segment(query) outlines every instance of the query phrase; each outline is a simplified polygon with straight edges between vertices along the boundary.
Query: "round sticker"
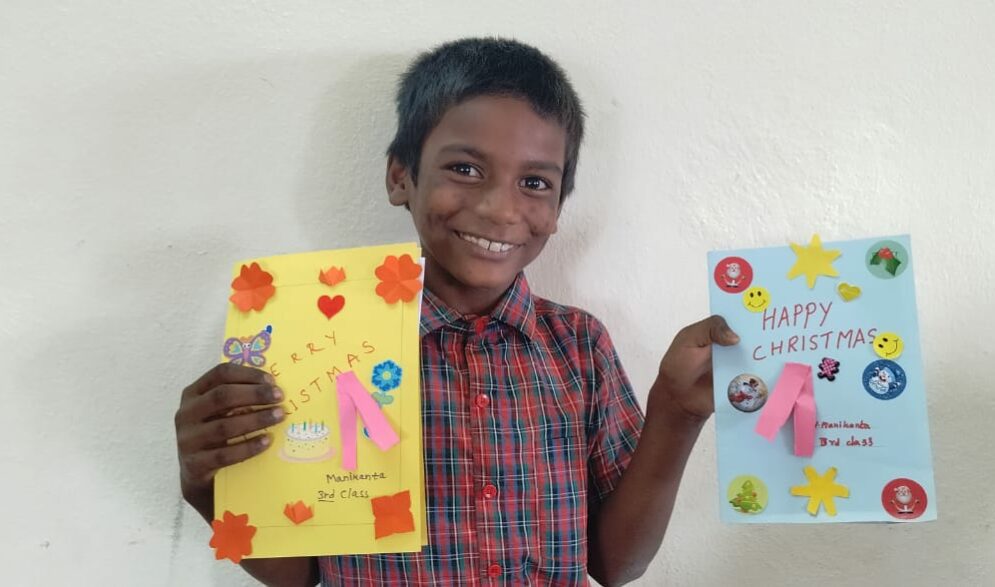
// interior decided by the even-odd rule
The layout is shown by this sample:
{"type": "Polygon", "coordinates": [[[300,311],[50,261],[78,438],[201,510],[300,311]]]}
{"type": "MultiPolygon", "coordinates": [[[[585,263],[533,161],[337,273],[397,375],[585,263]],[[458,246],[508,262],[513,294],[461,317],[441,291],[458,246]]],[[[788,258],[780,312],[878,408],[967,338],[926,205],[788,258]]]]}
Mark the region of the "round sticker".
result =
{"type": "Polygon", "coordinates": [[[743,293],[743,304],[745,308],[751,312],[758,313],[764,311],[770,303],[770,294],[766,288],[759,286],[753,286],[743,293]]]}
{"type": "Polygon", "coordinates": [[[766,384],[760,377],[750,374],[741,374],[733,379],[728,386],[728,398],[732,406],[740,411],[749,413],[760,409],[768,399],[768,388],[766,384]]]}
{"type": "Polygon", "coordinates": [[[906,387],[906,375],[901,366],[891,360],[878,360],[869,364],[865,369],[862,376],[862,380],[865,390],[872,396],[878,399],[885,400],[893,399],[902,394],[906,387]]]}
{"type": "Polygon", "coordinates": [[[722,259],[716,266],[714,272],[714,278],[719,288],[728,293],[740,293],[745,291],[749,287],[752,282],[753,276],[753,270],[751,265],[743,258],[734,256],[722,259]]]}
{"type": "Polygon", "coordinates": [[[761,513],[765,508],[768,502],[768,490],[762,480],[755,476],[749,475],[741,475],[734,478],[730,483],[727,490],[727,499],[732,508],[739,513],[755,515],[761,513]]]}
{"type": "Polygon", "coordinates": [[[906,520],[913,519],[920,517],[926,509],[928,501],[926,493],[922,486],[915,481],[905,478],[897,478],[886,484],[882,491],[881,498],[884,509],[893,517],[906,520]]]}
{"type": "Polygon", "coordinates": [[[904,343],[901,337],[897,334],[893,332],[887,332],[876,335],[872,343],[874,352],[883,359],[898,359],[904,350],[904,343]]]}
{"type": "Polygon", "coordinates": [[[910,257],[903,245],[894,241],[887,240],[875,243],[867,252],[865,256],[865,262],[870,272],[877,277],[884,279],[892,279],[902,274],[909,265],[910,257]]]}

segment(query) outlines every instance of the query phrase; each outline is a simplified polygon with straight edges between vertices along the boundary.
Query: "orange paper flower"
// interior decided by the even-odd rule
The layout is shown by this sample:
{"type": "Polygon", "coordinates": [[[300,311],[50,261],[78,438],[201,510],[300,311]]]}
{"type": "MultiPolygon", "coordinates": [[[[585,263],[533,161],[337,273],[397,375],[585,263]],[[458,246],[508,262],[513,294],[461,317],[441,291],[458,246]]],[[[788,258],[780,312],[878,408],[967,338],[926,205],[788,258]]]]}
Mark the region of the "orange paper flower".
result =
{"type": "Polygon", "coordinates": [[[211,524],[214,532],[209,544],[215,549],[216,560],[227,558],[237,564],[241,561],[242,557],[252,554],[251,542],[257,528],[248,524],[248,514],[235,515],[226,510],[223,515],[223,520],[213,520],[211,524]]]}
{"type": "Polygon", "coordinates": [[[376,293],[382,297],[388,304],[393,304],[401,300],[405,302],[413,301],[422,286],[420,279],[422,268],[419,264],[413,261],[410,255],[404,254],[400,258],[393,256],[387,256],[383,263],[375,269],[375,274],[381,282],[376,286],[376,293]]]}
{"type": "Polygon", "coordinates": [[[346,276],[344,270],[341,268],[332,266],[328,270],[319,272],[319,280],[320,282],[329,286],[334,286],[344,280],[346,276]]]}
{"type": "Polygon", "coordinates": [[[410,510],[410,492],[406,490],[396,494],[372,498],[370,500],[375,520],[375,538],[379,539],[394,534],[414,531],[414,520],[410,510]]]}
{"type": "Polygon", "coordinates": [[[313,511],[312,507],[305,505],[300,499],[296,503],[290,504],[291,503],[286,504],[284,511],[285,516],[289,519],[296,525],[298,525],[307,520],[313,518],[313,511]]]}
{"type": "Polygon", "coordinates": [[[229,298],[242,313],[251,310],[261,311],[267,302],[275,294],[275,288],[272,284],[273,280],[272,275],[262,270],[257,263],[253,262],[250,266],[242,265],[239,276],[233,280],[231,285],[235,292],[229,298]]]}

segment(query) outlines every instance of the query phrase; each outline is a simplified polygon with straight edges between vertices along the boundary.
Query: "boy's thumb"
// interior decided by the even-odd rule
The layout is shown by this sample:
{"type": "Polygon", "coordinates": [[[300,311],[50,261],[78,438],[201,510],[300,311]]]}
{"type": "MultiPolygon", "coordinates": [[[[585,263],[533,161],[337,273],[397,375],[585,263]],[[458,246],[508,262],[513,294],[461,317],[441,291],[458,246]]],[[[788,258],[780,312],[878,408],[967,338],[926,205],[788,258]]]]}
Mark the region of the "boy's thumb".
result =
{"type": "Polygon", "coordinates": [[[718,315],[713,315],[706,320],[708,323],[708,343],[726,346],[733,345],[739,342],[740,338],[729,326],[723,317],[718,315]]]}

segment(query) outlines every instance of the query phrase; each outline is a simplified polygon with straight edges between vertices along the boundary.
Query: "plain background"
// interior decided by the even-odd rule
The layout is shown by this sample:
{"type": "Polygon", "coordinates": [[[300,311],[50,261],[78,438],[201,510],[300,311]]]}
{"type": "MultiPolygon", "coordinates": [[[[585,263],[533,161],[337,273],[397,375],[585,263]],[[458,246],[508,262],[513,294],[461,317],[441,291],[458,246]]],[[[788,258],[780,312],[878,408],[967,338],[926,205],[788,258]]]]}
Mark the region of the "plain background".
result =
{"type": "Polygon", "coordinates": [[[940,517],[932,524],[732,527],[718,523],[713,427],[707,426],[689,464],[667,539],[642,585],[991,584],[995,581],[992,489],[995,483],[990,434],[994,405],[992,233],[995,229],[995,3],[985,2],[601,2],[306,2],[296,1],[50,2],[6,0],[0,8],[0,363],[4,381],[0,571],[6,584],[249,585],[231,563],[213,561],[208,528],[179,498],[172,419],[181,389],[217,357],[232,261],[252,256],[413,239],[406,212],[388,206],[383,185],[384,151],[393,131],[392,92],[397,75],[418,52],[458,36],[504,34],[535,44],[565,66],[587,106],[589,134],[581,155],[576,194],[566,203],[561,229],[529,274],[539,294],[590,310],[607,323],[642,401],[675,330],[707,314],[707,249],[786,244],[818,232],[827,240],[909,232],[913,239],[940,517]]]}

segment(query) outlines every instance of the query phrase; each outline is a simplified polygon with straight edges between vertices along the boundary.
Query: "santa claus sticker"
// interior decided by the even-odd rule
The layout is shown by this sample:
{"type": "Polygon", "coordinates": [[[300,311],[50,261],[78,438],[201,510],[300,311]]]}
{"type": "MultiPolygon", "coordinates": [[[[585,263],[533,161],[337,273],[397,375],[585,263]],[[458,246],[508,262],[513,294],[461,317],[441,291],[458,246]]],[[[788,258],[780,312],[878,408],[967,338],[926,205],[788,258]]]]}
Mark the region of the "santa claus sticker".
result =
{"type": "Polygon", "coordinates": [[[723,259],[716,265],[714,273],[715,280],[719,288],[728,293],[740,293],[746,290],[752,282],[753,276],[753,269],[749,262],[740,257],[731,256],[723,259]]]}
{"type": "Polygon", "coordinates": [[[909,520],[917,518],[923,514],[927,506],[927,495],[922,486],[913,480],[905,478],[898,478],[889,482],[882,491],[882,504],[885,510],[892,516],[898,519],[909,520]]]}

